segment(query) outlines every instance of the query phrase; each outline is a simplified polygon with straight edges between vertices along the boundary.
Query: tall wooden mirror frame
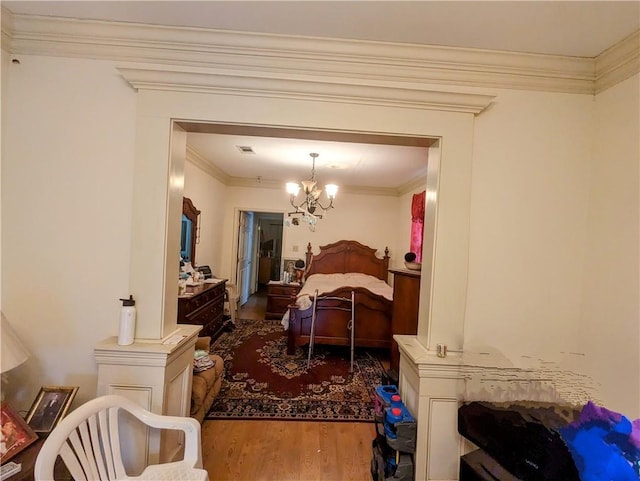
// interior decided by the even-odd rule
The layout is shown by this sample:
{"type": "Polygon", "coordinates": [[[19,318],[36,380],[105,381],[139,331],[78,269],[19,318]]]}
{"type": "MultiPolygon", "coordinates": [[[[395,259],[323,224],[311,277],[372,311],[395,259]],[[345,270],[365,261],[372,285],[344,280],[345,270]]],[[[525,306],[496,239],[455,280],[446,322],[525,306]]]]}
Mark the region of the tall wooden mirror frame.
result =
{"type": "Polygon", "coordinates": [[[196,255],[196,246],[198,227],[198,219],[201,211],[196,208],[190,198],[183,197],[183,213],[191,222],[191,253],[190,260],[191,264],[195,267],[196,255]]]}

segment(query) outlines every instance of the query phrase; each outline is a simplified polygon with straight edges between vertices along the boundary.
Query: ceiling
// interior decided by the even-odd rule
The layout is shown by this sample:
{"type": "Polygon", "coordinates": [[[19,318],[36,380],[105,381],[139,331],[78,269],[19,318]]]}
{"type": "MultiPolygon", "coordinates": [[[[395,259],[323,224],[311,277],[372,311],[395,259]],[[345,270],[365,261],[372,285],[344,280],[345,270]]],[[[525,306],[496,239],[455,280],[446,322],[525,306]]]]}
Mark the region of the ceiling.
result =
{"type": "Polygon", "coordinates": [[[640,27],[640,1],[370,1],[121,1],[2,1],[2,5],[15,13],[58,16],[190,27],[196,27],[280,34],[328,37],[514,51],[588,57],[594,57],[640,27]]]}
{"type": "MultiPolygon", "coordinates": [[[[17,14],[28,14],[187,27],[195,27],[291,35],[326,37],[524,52],[582,57],[594,57],[640,28],[640,1],[284,1],[2,1],[2,6],[17,14]]],[[[335,182],[342,186],[361,186],[397,189],[426,172],[426,147],[422,145],[389,145],[371,143],[370,139],[342,138],[338,141],[305,137],[304,133],[282,137],[272,132],[258,132],[250,136],[233,133],[209,133],[205,130],[188,134],[188,145],[228,176],[282,182],[307,178],[311,168],[310,152],[320,153],[316,165],[319,183],[335,182]],[[238,147],[252,147],[253,153],[242,153],[238,147]]]]}

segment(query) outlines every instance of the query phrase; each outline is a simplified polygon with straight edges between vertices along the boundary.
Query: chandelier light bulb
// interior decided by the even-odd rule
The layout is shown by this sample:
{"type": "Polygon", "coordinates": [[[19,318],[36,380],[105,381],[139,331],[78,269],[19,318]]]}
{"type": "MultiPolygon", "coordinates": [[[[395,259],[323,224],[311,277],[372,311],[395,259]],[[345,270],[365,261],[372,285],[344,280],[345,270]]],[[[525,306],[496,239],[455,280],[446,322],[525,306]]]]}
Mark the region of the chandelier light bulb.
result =
{"type": "Polygon", "coordinates": [[[325,190],[329,199],[334,199],[336,195],[338,190],[338,186],[334,184],[328,184],[325,186],[325,190]]]}
{"type": "Polygon", "coordinates": [[[300,190],[300,186],[298,183],[292,182],[288,182],[286,185],[286,189],[289,194],[295,196],[297,196],[300,190]]]}

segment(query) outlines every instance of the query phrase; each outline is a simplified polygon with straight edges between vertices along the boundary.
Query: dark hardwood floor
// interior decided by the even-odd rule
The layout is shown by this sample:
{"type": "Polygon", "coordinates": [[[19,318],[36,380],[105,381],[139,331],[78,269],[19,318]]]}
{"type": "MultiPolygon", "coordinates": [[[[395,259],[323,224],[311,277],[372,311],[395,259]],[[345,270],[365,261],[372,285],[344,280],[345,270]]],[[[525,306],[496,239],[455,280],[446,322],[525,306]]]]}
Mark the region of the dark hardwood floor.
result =
{"type": "Polygon", "coordinates": [[[242,319],[249,319],[264,320],[265,318],[267,299],[267,294],[266,287],[260,287],[256,293],[250,296],[247,302],[239,308],[238,317],[242,319]]]}
{"type": "MultiPolygon", "coordinates": [[[[373,423],[326,422],[239,420],[206,420],[202,427],[203,462],[211,481],[366,481],[371,480],[370,467],[372,453],[371,446],[376,433],[373,423]]],[[[261,290],[249,298],[247,303],[240,307],[238,315],[239,319],[251,319],[264,320],[266,309],[266,291],[261,290]]]]}

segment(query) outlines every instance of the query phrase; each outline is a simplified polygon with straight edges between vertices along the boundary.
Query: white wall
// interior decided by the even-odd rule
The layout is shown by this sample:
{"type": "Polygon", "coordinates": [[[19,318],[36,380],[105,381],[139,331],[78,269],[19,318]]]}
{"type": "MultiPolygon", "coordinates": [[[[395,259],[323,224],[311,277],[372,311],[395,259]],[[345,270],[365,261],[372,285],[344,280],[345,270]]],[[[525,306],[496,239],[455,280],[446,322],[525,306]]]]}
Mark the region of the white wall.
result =
{"type": "Polygon", "coordinates": [[[529,355],[537,359],[556,358],[561,352],[575,352],[577,348],[587,223],[587,215],[593,133],[593,99],[588,95],[511,92],[500,92],[498,101],[476,119],[474,149],[469,276],[464,346],[487,345],[503,353],[516,365],[527,364],[529,355]]]}
{"type": "MultiPolygon", "coordinates": [[[[306,223],[302,222],[297,226],[283,227],[283,258],[304,258],[307,245],[311,243],[314,253],[319,253],[319,246],[334,242],[341,239],[355,240],[378,250],[378,256],[383,257],[386,246],[391,250],[395,245],[399,219],[398,210],[399,206],[397,197],[352,194],[340,192],[335,202],[335,208],[329,211],[323,219],[319,221],[315,232],[310,231],[306,223]]],[[[228,187],[226,199],[227,210],[224,228],[225,232],[237,232],[237,217],[235,213],[239,210],[273,212],[289,212],[288,196],[284,190],[237,187],[228,187]]],[[[227,235],[224,240],[224,248],[222,256],[222,276],[233,278],[234,273],[233,246],[236,239],[227,235]]]]}
{"type": "Polygon", "coordinates": [[[2,309],[32,355],[9,385],[10,397],[19,408],[28,409],[42,385],[79,385],[78,402],[95,396],[96,374],[93,349],[97,341],[117,333],[121,298],[129,295],[129,280],[135,108],[135,92],[117,73],[110,62],[19,55],[20,64],[10,64],[7,73],[10,81],[2,105],[8,120],[3,127],[2,158],[2,309]]]}
{"type": "Polygon", "coordinates": [[[640,248],[639,226],[640,212],[639,184],[640,142],[640,75],[637,75],[598,95],[595,100],[597,128],[594,136],[591,175],[588,196],[589,214],[587,218],[587,228],[584,276],[582,283],[584,291],[581,308],[580,325],[580,349],[585,352],[588,368],[601,385],[600,396],[607,405],[634,418],[640,417],[640,288],[639,284],[640,248]]]}
{"type": "Polygon", "coordinates": [[[635,417],[640,411],[640,350],[638,224],[639,214],[638,75],[594,98],[577,95],[501,92],[497,103],[477,119],[475,131],[469,277],[464,347],[488,346],[506,355],[515,366],[540,366],[541,361],[557,362],[558,367],[576,369],[586,374],[596,400],[635,417]]]}
{"type": "Polygon", "coordinates": [[[218,267],[221,263],[223,238],[229,234],[224,228],[224,219],[226,204],[226,186],[187,160],[185,164],[184,187],[184,196],[192,200],[197,209],[201,211],[199,222],[200,234],[200,240],[196,247],[196,265],[209,265],[215,274],[218,275],[218,267]]]}
{"type": "MultiPolygon", "coordinates": [[[[96,342],[117,332],[119,298],[129,293],[131,225],[134,156],[139,163],[159,161],[160,148],[145,144],[167,134],[166,112],[179,112],[181,118],[216,118],[228,121],[443,136],[441,194],[438,203],[439,227],[436,266],[438,281],[433,290],[433,314],[440,339],[457,341],[460,313],[464,313],[466,341],[485,340],[516,358],[525,353],[553,354],[566,349],[588,349],[603,376],[627,365],[636,382],[628,392],[622,389],[625,380],[604,385],[606,400],[625,409],[638,405],[638,366],[625,361],[637,357],[638,331],[637,287],[633,293],[633,274],[637,284],[638,244],[632,230],[638,226],[637,145],[637,118],[627,122],[638,102],[631,85],[600,95],[595,103],[590,96],[500,91],[492,107],[476,117],[432,111],[225,96],[175,94],[134,92],[109,62],[22,56],[20,65],[8,65],[9,86],[2,106],[9,122],[3,126],[2,193],[2,308],[33,354],[12,388],[22,392],[9,394],[27,409],[42,384],[80,384],[79,400],[95,393],[96,371],[92,350],[96,342]],[[623,347],[637,346],[626,354],[592,347],[604,336],[598,324],[603,317],[631,333],[623,347]],[[605,285],[584,282],[603,269],[629,288],[607,291],[591,312],[591,300],[605,285]],[[619,152],[620,165],[610,170],[598,170],[592,161],[605,147],[602,137],[616,140],[605,152],[619,152]],[[610,204],[617,211],[635,208],[635,221],[596,215],[610,204]],[[599,246],[595,242],[621,223],[632,228],[599,246]],[[471,204],[468,284],[465,219],[459,217],[471,204]],[[465,178],[473,146],[472,179],[465,178]],[[598,264],[586,265],[591,253],[597,253],[598,264]],[[610,174],[601,190],[595,181],[610,174]],[[138,119],[140,109],[150,116],[138,119]]],[[[287,230],[287,246],[325,243],[335,240],[336,232],[376,247],[397,246],[393,203],[379,198],[374,208],[379,213],[375,220],[350,215],[340,207],[368,205],[370,199],[340,193],[335,208],[315,233],[287,230]]],[[[233,228],[236,209],[287,211],[278,195],[228,187],[223,227],[233,228]]],[[[225,235],[220,268],[232,273],[231,239],[225,235]]]]}

